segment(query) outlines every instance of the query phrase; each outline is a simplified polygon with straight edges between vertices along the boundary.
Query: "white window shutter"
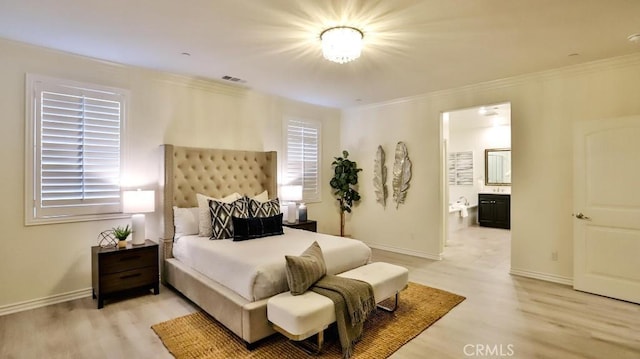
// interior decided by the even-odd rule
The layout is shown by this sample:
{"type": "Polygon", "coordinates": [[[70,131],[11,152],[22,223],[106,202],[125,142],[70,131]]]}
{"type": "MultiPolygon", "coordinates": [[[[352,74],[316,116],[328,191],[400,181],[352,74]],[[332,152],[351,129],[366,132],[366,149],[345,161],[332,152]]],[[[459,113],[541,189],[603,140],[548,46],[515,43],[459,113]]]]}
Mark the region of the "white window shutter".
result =
{"type": "Polygon", "coordinates": [[[34,95],[34,147],[33,196],[34,220],[117,213],[121,212],[121,193],[120,189],[122,132],[124,115],[125,97],[122,93],[90,89],[85,86],[72,86],[61,82],[37,80],[33,83],[34,95]]]}
{"type": "Polygon", "coordinates": [[[320,181],[321,127],[320,123],[316,121],[297,119],[286,119],[286,156],[284,172],[284,183],[290,185],[303,185],[303,200],[306,202],[320,201],[320,191],[321,185],[320,181]]]}

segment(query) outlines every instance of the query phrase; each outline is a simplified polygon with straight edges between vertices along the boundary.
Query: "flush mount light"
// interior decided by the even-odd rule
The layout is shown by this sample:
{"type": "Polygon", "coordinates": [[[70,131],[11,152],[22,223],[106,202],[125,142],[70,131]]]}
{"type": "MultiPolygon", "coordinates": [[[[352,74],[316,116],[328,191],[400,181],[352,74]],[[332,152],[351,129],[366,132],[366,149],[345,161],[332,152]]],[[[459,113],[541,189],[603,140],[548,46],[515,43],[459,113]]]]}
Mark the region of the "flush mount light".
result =
{"type": "Polygon", "coordinates": [[[493,116],[497,116],[499,108],[497,107],[489,108],[485,107],[481,107],[478,111],[479,114],[483,116],[489,117],[493,116]]]}
{"type": "Polygon", "coordinates": [[[637,34],[633,34],[629,36],[628,35],[628,40],[637,44],[640,44],[640,33],[635,33],[637,34]]]}
{"type": "Polygon", "coordinates": [[[322,42],[323,55],[327,60],[341,64],[352,61],[360,57],[362,48],[363,32],[357,28],[345,26],[341,26],[337,27],[333,27],[325,30],[319,35],[322,42]]]}

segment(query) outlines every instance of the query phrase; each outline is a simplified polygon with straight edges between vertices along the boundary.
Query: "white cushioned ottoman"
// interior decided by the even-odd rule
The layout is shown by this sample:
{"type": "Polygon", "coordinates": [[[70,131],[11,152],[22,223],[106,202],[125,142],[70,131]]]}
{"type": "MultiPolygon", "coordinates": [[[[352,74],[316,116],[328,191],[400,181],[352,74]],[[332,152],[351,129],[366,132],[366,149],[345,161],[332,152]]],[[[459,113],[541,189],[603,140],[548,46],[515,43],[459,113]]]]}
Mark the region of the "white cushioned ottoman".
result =
{"type": "Polygon", "coordinates": [[[360,280],[368,283],[372,286],[376,303],[378,303],[393,296],[400,291],[406,288],[408,281],[408,270],[403,267],[383,262],[375,262],[338,274],[338,276],[348,278],[360,280]]]}
{"type": "MultiPolygon", "coordinates": [[[[277,331],[294,340],[303,340],[315,334],[320,333],[336,320],[333,302],[328,298],[312,291],[308,291],[295,297],[289,292],[282,293],[269,298],[267,302],[267,317],[277,331]]],[[[404,267],[382,262],[374,262],[337,275],[367,282],[372,286],[376,303],[397,295],[401,290],[405,289],[408,283],[408,270],[404,267]]]]}

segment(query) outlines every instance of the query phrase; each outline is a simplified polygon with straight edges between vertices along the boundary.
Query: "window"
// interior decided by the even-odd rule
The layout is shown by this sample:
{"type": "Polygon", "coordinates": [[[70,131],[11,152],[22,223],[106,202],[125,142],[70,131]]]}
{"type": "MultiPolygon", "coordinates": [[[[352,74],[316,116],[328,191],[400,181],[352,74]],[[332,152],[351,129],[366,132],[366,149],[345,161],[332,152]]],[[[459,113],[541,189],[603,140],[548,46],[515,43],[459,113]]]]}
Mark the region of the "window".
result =
{"type": "Polygon", "coordinates": [[[321,138],[321,126],[320,122],[308,120],[289,118],[285,120],[286,126],[286,142],[284,168],[284,180],[283,184],[292,185],[303,185],[303,201],[308,202],[321,201],[320,192],[321,185],[320,178],[320,170],[321,138]]]}
{"type": "Polygon", "coordinates": [[[121,212],[121,199],[120,182],[122,163],[122,145],[123,127],[128,93],[124,90],[49,78],[35,75],[27,75],[27,112],[26,151],[27,155],[26,174],[26,224],[32,224],[86,220],[100,218],[121,212]]]}

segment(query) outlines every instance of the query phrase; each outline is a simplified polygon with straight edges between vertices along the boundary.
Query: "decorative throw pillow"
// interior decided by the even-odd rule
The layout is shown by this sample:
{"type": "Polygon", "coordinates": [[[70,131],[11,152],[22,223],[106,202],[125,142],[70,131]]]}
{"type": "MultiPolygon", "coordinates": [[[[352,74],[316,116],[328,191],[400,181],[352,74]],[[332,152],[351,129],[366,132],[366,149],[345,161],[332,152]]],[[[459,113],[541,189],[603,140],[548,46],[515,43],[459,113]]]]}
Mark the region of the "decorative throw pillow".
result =
{"type": "Polygon", "coordinates": [[[233,227],[233,241],[239,241],[284,234],[282,226],[282,215],[280,212],[278,215],[266,217],[244,218],[232,217],[233,227]]]}
{"type": "Polygon", "coordinates": [[[212,237],[212,220],[208,200],[215,200],[219,202],[230,203],[239,199],[243,196],[236,192],[229,195],[221,199],[212,198],[199,193],[196,195],[198,204],[199,212],[199,228],[198,235],[204,237],[212,237]]]}
{"type": "Polygon", "coordinates": [[[180,208],[176,206],[173,206],[173,214],[175,234],[174,235],[174,239],[177,239],[183,236],[188,235],[197,235],[199,232],[199,207],[184,208],[180,208]]]}
{"type": "Polygon", "coordinates": [[[311,246],[304,251],[300,256],[294,256],[286,255],[286,275],[288,284],[292,295],[301,295],[326,274],[326,267],[321,249],[316,241],[311,246]]]}
{"type": "Polygon", "coordinates": [[[209,239],[220,239],[233,238],[233,226],[232,217],[248,218],[248,211],[247,200],[243,197],[231,203],[227,203],[214,200],[209,200],[209,205],[211,217],[211,224],[212,234],[209,239]]]}
{"type": "Polygon", "coordinates": [[[270,217],[275,216],[281,213],[279,200],[280,199],[276,198],[265,202],[261,202],[253,199],[248,199],[249,207],[249,213],[250,217],[270,217]]]}

